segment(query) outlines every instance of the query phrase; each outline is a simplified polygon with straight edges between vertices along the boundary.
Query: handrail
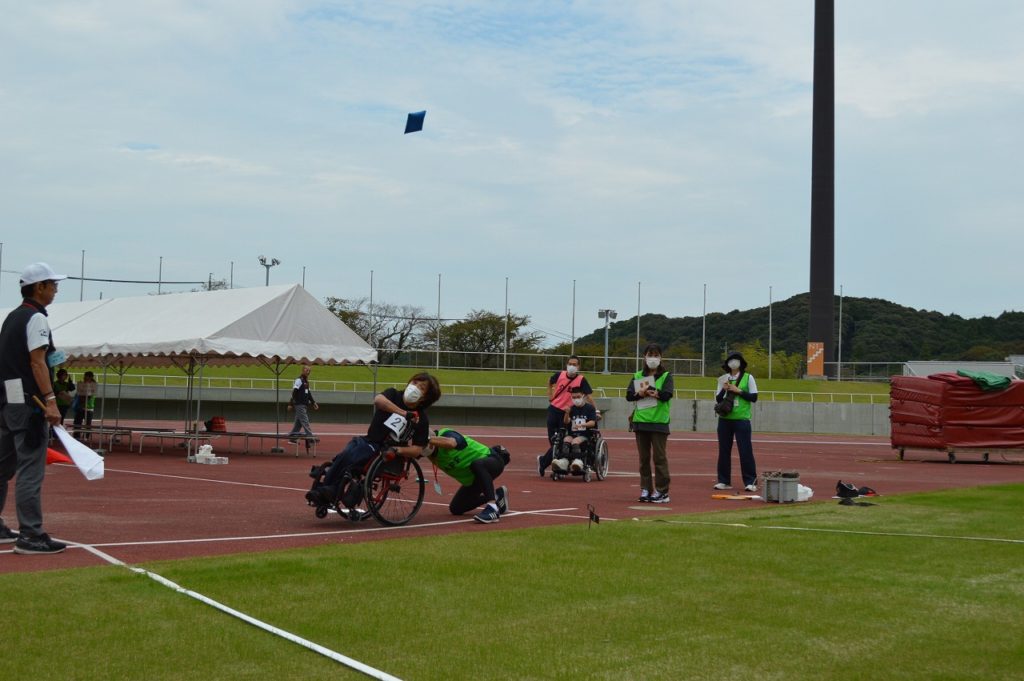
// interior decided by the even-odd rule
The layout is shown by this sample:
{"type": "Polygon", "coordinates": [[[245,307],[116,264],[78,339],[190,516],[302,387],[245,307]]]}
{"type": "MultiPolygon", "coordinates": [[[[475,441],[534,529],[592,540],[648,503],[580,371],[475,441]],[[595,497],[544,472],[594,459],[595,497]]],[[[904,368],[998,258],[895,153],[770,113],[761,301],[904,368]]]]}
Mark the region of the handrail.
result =
{"type": "MultiPolygon", "coordinates": [[[[759,391],[759,400],[822,403],[855,403],[888,404],[890,396],[886,393],[849,393],[782,391],[759,391]]],[[[451,395],[513,397],[547,397],[548,391],[547,386],[513,386],[444,384],[444,393],[451,395]]],[[[194,380],[204,389],[253,390],[275,390],[275,378],[203,377],[200,381],[198,377],[194,380]]],[[[375,388],[378,392],[389,387],[400,389],[404,387],[404,383],[357,381],[316,380],[309,382],[312,392],[373,392],[375,388]]],[[[186,376],[176,375],[125,374],[122,385],[127,386],[174,388],[185,388],[187,384],[186,376]]],[[[712,389],[675,389],[676,399],[713,400],[716,391],[712,389]]],[[[600,398],[625,399],[626,388],[594,387],[594,396],[600,398]]],[[[118,384],[113,376],[108,376],[107,389],[116,388],[118,384]]],[[[290,392],[290,381],[282,381],[282,392],[290,392]]]]}

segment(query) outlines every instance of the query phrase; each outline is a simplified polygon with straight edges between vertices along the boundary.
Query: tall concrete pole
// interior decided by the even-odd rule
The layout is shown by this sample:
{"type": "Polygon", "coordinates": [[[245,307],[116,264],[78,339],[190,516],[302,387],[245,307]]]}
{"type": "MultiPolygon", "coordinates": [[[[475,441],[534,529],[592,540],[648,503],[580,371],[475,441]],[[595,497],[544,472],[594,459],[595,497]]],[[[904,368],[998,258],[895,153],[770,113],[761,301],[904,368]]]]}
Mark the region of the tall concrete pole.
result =
{"type": "Polygon", "coordinates": [[[810,265],[810,305],[808,341],[823,342],[826,367],[835,359],[834,332],[835,325],[834,306],[835,235],[834,231],[835,185],[834,176],[834,111],[835,89],[834,64],[834,0],[815,0],[813,81],[811,212],[810,265]]]}

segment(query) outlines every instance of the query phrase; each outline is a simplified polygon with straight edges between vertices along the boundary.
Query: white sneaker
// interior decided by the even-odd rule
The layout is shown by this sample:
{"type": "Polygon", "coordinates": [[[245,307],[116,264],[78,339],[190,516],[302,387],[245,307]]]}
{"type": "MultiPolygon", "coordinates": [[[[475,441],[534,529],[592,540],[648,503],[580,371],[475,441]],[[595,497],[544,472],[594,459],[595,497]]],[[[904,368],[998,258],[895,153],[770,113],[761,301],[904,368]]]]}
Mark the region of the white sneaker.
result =
{"type": "Polygon", "coordinates": [[[716,483],[713,487],[713,489],[718,490],[726,490],[731,489],[731,485],[724,483],[719,482],[721,483],[716,483]]]}
{"type": "Polygon", "coordinates": [[[552,468],[557,470],[563,473],[568,471],[569,467],[569,460],[566,458],[562,458],[558,459],[554,459],[552,462],[552,468]]]}
{"type": "Polygon", "coordinates": [[[744,488],[745,491],[750,492],[757,492],[757,488],[756,484],[751,483],[753,484],[746,485],[744,488]]]}
{"type": "Polygon", "coordinates": [[[581,459],[573,459],[571,466],[571,470],[574,472],[581,472],[583,469],[583,463],[581,459]]]}

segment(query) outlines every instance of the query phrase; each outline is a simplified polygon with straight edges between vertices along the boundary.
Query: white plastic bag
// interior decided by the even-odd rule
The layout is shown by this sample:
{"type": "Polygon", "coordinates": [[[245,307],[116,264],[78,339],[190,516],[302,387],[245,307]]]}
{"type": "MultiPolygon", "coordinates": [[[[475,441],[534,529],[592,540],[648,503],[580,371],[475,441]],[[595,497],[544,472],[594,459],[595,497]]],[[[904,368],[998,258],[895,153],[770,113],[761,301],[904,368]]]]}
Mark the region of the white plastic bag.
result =
{"type": "Polygon", "coordinates": [[[813,490],[810,488],[801,484],[798,484],[797,491],[797,501],[802,502],[809,501],[813,496],[813,490]]]}

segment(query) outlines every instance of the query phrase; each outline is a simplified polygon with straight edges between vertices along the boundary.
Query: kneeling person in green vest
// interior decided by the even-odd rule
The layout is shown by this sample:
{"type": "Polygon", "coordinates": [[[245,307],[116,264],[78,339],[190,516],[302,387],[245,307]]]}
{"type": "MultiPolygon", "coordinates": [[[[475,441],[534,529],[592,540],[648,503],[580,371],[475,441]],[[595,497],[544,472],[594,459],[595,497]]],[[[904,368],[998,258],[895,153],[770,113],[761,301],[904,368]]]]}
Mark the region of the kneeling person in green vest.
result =
{"type": "Polygon", "coordinates": [[[461,484],[450,502],[449,509],[453,515],[460,515],[484,505],[483,509],[473,518],[481,523],[495,523],[508,509],[508,489],[504,486],[495,489],[494,480],[500,476],[510,459],[509,451],[501,446],[489,447],[449,428],[441,428],[430,439],[427,454],[432,463],[461,484]]]}

